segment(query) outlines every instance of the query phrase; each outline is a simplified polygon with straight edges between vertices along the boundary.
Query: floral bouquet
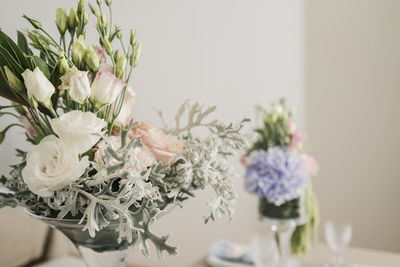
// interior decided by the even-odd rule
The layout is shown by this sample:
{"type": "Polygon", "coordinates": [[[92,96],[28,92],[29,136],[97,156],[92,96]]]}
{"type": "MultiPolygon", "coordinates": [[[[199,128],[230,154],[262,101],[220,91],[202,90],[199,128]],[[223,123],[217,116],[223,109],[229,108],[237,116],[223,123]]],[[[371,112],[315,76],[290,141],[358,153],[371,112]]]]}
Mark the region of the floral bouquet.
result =
{"type": "Polygon", "coordinates": [[[17,44],[0,30],[0,95],[11,101],[10,105],[0,107],[1,115],[10,115],[20,122],[11,124],[0,135],[1,143],[10,127],[23,127],[26,131],[26,139],[34,145],[29,152],[17,150],[22,162],[13,166],[10,175],[1,177],[0,182],[9,192],[0,194],[0,207],[11,206],[22,206],[33,216],[52,224],[69,236],[79,247],[93,245],[101,253],[103,244],[107,250],[124,249],[117,244],[131,244],[137,241],[143,253],[149,256],[149,242],[153,243],[160,256],[164,252],[176,254],[176,248],[167,244],[168,235],[159,237],[150,230],[149,225],[166,212],[168,207],[179,205],[185,200],[194,196],[195,191],[210,186],[216,194],[209,202],[210,212],[205,218],[206,222],[226,214],[231,217],[234,211],[233,205],[236,195],[231,182],[232,174],[226,160],[245,145],[246,141],[240,133],[244,120],[236,125],[222,123],[217,120],[207,120],[216,107],[207,108],[187,101],[178,109],[174,127],[166,126],[161,111],[159,114],[164,125],[164,130],[151,123],[136,121],[131,114],[136,100],[134,92],[128,84],[134,69],[138,64],[142,46],[137,41],[135,31],[131,29],[129,43],[125,43],[120,28],[112,25],[111,0],[97,0],[95,7],[89,4],[90,10],[97,20],[96,29],[99,34],[99,44],[95,46],[85,43],[86,29],[89,19],[84,2],[80,0],[76,9],[71,7],[69,14],[62,7],[56,10],[56,23],[61,37],[52,37],[37,20],[24,16],[34,28],[25,33],[19,32],[17,44]],[[198,127],[208,128],[208,134],[200,136],[195,134],[198,127]],[[108,8],[110,13],[109,18],[105,15],[108,8]],[[107,230],[106,239],[101,235],[107,230]],[[80,233],[72,232],[76,227],[80,233]],[[92,245],[99,240],[103,243],[92,245]],[[115,246],[108,246],[115,241],[115,246]],[[117,42],[119,49],[114,48],[117,42]]]}
{"type": "Polygon", "coordinates": [[[317,202],[312,189],[311,176],[316,176],[318,172],[318,165],[312,157],[301,152],[305,138],[305,134],[297,130],[293,117],[293,112],[288,110],[285,105],[285,100],[281,99],[278,104],[272,104],[272,113],[260,108],[263,115],[263,127],[255,130],[259,137],[249,150],[246,156],[242,160],[246,167],[245,184],[247,191],[256,195],[260,198],[259,205],[259,212],[262,217],[271,219],[276,223],[292,220],[297,226],[291,238],[291,244],[292,252],[296,254],[307,252],[311,239],[315,236],[319,218],[317,202]]]}

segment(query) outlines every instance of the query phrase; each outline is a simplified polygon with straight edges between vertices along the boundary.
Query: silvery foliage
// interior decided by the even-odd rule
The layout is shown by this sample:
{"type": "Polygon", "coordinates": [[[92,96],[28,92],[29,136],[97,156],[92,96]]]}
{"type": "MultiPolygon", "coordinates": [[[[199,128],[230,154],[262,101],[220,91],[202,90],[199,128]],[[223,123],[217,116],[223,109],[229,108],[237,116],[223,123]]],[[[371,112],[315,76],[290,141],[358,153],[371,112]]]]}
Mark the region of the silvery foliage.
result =
{"type": "Polygon", "coordinates": [[[205,222],[218,218],[225,214],[232,218],[234,210],[233,205],[236,198],[236,193],[232,186],[231,180],[234,176],[227,163],[227,158],[246,145],[246,139],[239,133],[245,120],[236,125],[224,125],[216,120],[205,122],[205,118],[214,111],[215,107],[205,109],[197,103],[192,105],[187,100],[179,109],[175,119],[176,126],[165,130],[185,140],[185,147],[184,152],[172,166],[157,163],[143,172],[140,161],[132,152],[135,148],[143,146],[138,136],[127,138],[128,130],[137,125],[133,124],[121,131],[121,147],[115,150],[109,145],[104,154],[104,162],[97,163],[93,162],[80,179],[62,190],[58,190],[52,197],[42,198],[31,193],[23,181],[20,173],[25,164],[25,154],[20,152],[24,163],[14,166],[9,179],[2,177],[1,182],[15,194],[0,194],[0,207],[7,205],[11,206],[20,205],[26,207],[39,215],[48,216],[52,214],[58,218],[81,218],[79,223],[84,224],[84,228],[92,236],[115,220],[119,221],[119,242],[125,239],[132,242],[137,233],[139,246],[144,255],[149,256],[149,242],[153,243],[160,258],[164,251],[171,255],[176,254],[178,249],[167,244],[168,235],[159,237],[150,230],[150,225],[166,212],[169,207],[176,205],[180,206],[183,201],[194,196],[194,191],[210,186],[215,193],[215,197],[209,201],[210,211],[205,218],[205,222]],[[204,138],[194,137],[193,130],[198,127],[205,127],[209,132],[204,138]]]}

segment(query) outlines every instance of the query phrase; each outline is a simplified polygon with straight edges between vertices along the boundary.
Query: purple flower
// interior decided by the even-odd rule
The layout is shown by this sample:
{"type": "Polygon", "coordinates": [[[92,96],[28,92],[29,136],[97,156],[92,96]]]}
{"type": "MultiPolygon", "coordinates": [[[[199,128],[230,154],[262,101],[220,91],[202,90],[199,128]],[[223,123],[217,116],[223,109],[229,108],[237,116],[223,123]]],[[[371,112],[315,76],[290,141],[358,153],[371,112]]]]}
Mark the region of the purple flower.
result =
{"type": "Polygon", "coordinates": [[[266,151],[262,150],[252,152],[247,163],[247,168],[245,176],[245,186],[248,191],[261,197],[265,197],[269,201],[279,206],[288,201],[298,198],[305,189],[309,178],[309,176],[298,155],[286,151],[279,147],[272,147],[266,151]]]}

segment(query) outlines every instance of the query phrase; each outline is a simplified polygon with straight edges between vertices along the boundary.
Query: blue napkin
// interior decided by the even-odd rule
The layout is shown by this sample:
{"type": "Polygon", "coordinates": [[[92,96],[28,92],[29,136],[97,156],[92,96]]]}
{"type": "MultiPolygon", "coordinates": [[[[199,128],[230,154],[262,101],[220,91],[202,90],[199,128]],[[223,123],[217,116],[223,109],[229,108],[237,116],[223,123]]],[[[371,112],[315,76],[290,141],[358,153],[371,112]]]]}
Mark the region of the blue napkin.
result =
{"type": "Polygon", "coordinates": [[[255,266],[251,256],[250,250],[248,247],[235,244],[225,240],[219,240],[212,244],[209,251],[209,255],[220,259],[226,261],[245,264],[251,266],[255,266]]]}

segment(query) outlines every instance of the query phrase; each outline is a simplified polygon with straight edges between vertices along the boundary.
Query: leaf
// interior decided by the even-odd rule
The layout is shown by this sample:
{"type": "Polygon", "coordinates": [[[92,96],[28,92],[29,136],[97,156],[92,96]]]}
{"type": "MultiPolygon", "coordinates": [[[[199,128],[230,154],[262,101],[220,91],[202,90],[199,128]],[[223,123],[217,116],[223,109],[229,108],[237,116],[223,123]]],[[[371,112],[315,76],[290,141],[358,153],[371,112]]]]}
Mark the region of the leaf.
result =
{"type": "Polygon", "coordinates": [[[1,73],[0,76],[0,96],[1,96],[5,98],[15,102],[16,101],[14,101],[16,97],[9,87],[5,79],[1,73]]]}
{"type": "Polygon", "coordinates": [[[20,76],[24,71],[25,70],[16,60],[10,53],[8,50],[1,45],[0,46],[0,55],[2,56],[2,60],[1,58],[0,61],[4,67],[4,65],[6,65],[10,67],[17,76],[20,76]],[[4,64],[5,61],[8,64],[4,64]]]}
{"type": "Polygon", "coordinates": [[[0,31],[0,45],[4,47],[12,56],[21,66],[24,70],[28,68],[29,68],[29,64],[25,56],[21,50],[15,42],[2,31],[0,31]]]}
{"type": "Polygon", "coordinates": [[[40,57],[33,55],[32,57],[34,61],[36,66],[39,67],[39,68],[47,78],[48,79],[50,79],[50,71],[49,71],[47,63],[40,58],[40,57]]]}
{"type": "Polygon", "coordinates": [[[33,55],[33,53],[30,49],[27,40],[25,36],[22,32],[18,31],[17,30],[18,40],[18,45],[19,47],[22,51],[23,52],[28,55],[33,55]]]}

